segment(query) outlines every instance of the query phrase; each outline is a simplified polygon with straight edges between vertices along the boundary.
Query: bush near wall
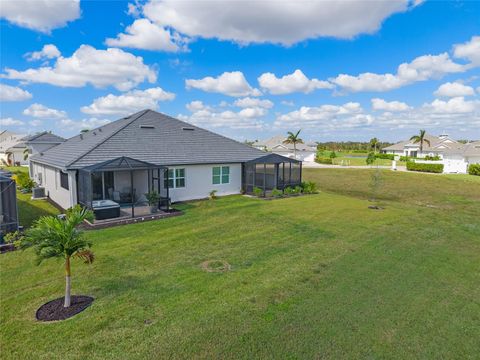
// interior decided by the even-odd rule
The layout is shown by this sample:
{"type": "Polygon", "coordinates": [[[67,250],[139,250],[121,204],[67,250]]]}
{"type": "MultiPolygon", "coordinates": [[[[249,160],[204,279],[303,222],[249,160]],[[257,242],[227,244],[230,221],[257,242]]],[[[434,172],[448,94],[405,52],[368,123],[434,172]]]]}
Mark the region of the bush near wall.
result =
{"type": "Polygon", "coordinates": [[[375,156],[375,158],[379,159],[394,160],[395,154],[376,153],[375,156]]]}
{"type": "Polygon", "coordinates": [[[327,164],[332,165],[333,163],[333,159],[331,158],[317,158],[315,159],[317,163],[323,164],[327,164]]]}
{"type": "Polygon", "coordinates": [[[468,172],[471,176],[472,175],[480,176],[480,164],[470,164],[468,168],[468,172]]]}
{"type": "Polygon", "coordinates": [[[437,164],[417,163],[413,162],[409,161],[408,163],[407,161],[407,170],[412,171],[424,172],[435,173],[443,173],[444,165],[442,164],[437,164]]]}

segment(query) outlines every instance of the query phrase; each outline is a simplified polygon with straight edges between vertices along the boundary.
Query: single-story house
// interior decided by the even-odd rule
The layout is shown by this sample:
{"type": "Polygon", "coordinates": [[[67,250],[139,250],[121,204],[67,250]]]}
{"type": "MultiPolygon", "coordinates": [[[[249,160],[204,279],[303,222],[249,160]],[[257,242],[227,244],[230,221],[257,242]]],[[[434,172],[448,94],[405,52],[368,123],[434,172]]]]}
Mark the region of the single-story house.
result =
{"type": "Polygon", "coordinates": [[[458,147],[459,143],[453,139],[450,138],[447,134],[443,134],[437,137],[426,133],[425,138],[430,144],[424,142],[422,152],[420,152],[420,143],[415,143],[409,140],[403,141],[388,147],[382,149],[382,153],[391,154],[395,154],[401,156],[419,157],[432,156],[436,156],[443,157],[443,152],[448,149],[452,149],[458,147]]]}
{"type": "Polygon", "coordinates": [[[468,167],[471,164],[480,164],[480,141],[475,141],[455,148],[449,149],[444,150],[443,155],[444,173],[467,173],[468,167]]]}
{"type": "Polygon", "coordinates": [[[161,197],[159,204],[205,198],[214,190],[220,195],[251,193],[256,186],[266,191],[299,185],[301,181],[301,161],[267,153],[247,145],[152,110],[144,110],[69,139],[56,146],[32,156],[30,160],[32,177],[44,189],[47,196],[62,208],[66,209],[78,203],[93,209],[101,205],[132,207],[132,218],[135,206],[145,206],[147,192],[156,191],[161,197]]]}
{"type": "Polygon", "coordinates": [[[24,153],[25,146],[18,146],[22,143],[22,139],[25,135],[16,133],[6,130],[0,132],[0,163],[6,163],[14,165],[15,163],[23,165],[27,165],[27,160],[24,159],[24,153]]]}
{"type": "MultiPolygon", "coordinates": [[[[257,141],[253,143],[253,146],[258,149],[291,158],[295,158],[295,153],[293,144],[285,144],[286,137],[282,135],[277,135],[265,141],[257,141]]],[[[296,159],[305,162],[314,162],[317,150],[316,145],[314,144],[296,144],[296,159]]]]}

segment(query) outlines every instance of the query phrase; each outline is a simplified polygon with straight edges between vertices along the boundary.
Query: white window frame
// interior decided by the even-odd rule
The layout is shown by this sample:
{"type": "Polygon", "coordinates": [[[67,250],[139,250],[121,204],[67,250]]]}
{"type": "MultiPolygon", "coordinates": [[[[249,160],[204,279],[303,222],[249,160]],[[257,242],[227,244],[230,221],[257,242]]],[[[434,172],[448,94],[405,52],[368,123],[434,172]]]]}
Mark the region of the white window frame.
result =
{"type": "Polygon", "coordinates": [[[169,167],[168,172],[172,171],[173,175],[171,178],[169,173],[168,176],[168,181],[172,180],[172,186],[169,186],[169,189],[182,189],[186,188],[186,169],[184,168],[170,168],[169,167]],[[176,180],[178,179],[183,179],[184,181],[184,186],[177,187],[176,180]],[[177,177],[177,170],[183,170],[184,176],[182,177],[177,177]]]}
{"type": "Polygon", "coordinates": [[[231,169],[229,165],[219,165],[221,166],[216,166],[212,167],[212,184],[215,185],[226,185],[230,184],[231,174],[231,169]],[[220,180],[221,181],[217,184],[214,183],[214,178],[215,176],[219,176],[220,180]],[[218,175],[214,175],[214,170],[215,168],[219,168],[220,170],[220,174],[218,175]],[[223,177],[224,175],[228,175],[228,182],[223,182],[223,177]],[[224,168],[228,168],[228,174],[224,174],[223,170],[224,168]]]}

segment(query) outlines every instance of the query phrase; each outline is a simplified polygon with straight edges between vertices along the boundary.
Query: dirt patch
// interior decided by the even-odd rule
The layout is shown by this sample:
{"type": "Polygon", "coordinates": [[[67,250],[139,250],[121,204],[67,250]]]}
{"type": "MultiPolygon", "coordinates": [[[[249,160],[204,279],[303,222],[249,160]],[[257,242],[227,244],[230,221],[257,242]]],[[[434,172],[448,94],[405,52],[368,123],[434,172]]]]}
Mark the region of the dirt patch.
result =
{"type": "Polygon", "coordinates": [[[202,269],[207,272],[226,272],[230,270],[231,268],[230,264],[223,260],[209,260],[202,263],[201,266],[202,269]]]}
{"type": "Polygon", "coordinates": [[[64,307],[64,297],[56,299],[46,303],[39,308],[36,313],[36,319],[40,321],[53,321],[64,320],[69,318],[81,312],[90,306],[94,299],[91,296],[75,295],[71,297],[71,306],[67,308],[64,307]]]}
{"type": "Polygon", "coordinates": [[[377,210],[382,210],[385,208],[374,205],[371,205],[367,207],[370,209],[377,210]]]}

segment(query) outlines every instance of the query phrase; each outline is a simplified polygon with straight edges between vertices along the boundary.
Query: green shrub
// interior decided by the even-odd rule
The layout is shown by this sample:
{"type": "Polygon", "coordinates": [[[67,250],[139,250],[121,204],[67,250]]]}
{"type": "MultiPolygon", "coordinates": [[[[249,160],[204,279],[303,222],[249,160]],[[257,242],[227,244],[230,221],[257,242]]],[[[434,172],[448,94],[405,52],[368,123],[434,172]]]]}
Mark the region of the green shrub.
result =
{"type": "Polygon", "coordinates": [[[394,160],[395,154],[389,154],[381,153],[377,153],[376,155],[375,153],[375,158],[379,159],[394,160]]]}
{"type": "Polygon", "coordinates": [[[28,173],[24,172],[19,172],[12,176],[12,178],[20,189],[29,192],[31,192],[32,188],[36,185],[34,181],[29,177],[28,173]]]}
{"type": "Polygon", "coordinates": [[[321,158],[316,158],[316,162],[322,164],[326,164],[331,165],[333,164],[333,160],[330,158],[323,158],[319,157],[321,158]]]}
{"type": "Polygon", "coordinates": [[[309,182],[302,182],[303,193],[308,194],[312,194],[317,193],[317,189],[316,184],[317,183],[308,181],[309,182]]]}
{"type": "Polygon", "coordinates": [[[283,196],[283,192],[280,190],[276,188],[274,188],[271,193],[272,197],[281,197],[283,196]]]}
{"type": "Polygon", "coordinates": [[[263,190],[261,188],[255,187],[253,189],[253,194],[258,197],[263,197],[263,190]]]}
{"type": "Polygon", "coordinates": [[[431,161],[437,161],[441,160],[440,156],[437,155],[433,156],[427,156],[429,155],[425,156],[424,160],[431,161]]]}
{"type": "Polygon", "coordinates": [[[412,160],[413,159],[414,159],[413,157],[405,156],[400,156],[400,161],[404,162],[408,162],[412,160]]]}
{"type": "Polygon", "coordinates": [[[407,170],[412,171],[424,172],[435,173],[442,173],[444,168],[444,164],[433,164],[421,163],[417,163],[410,161],[408,162],[407,163],[407,170]]]}
{"type": "Polygon", "coordinates": [[[295,189],[291,187],[286,187],[284,190],[284,194],[286,195],[290,195],[295,194],[295,189]]]}
{"type": "Polygon", "coordinates": [[[297,194],[301,194],[303,192],[303,188],[299,185],[297,185],[296,187],[295,185],[294,192],[297,194]]]}
{"type": "Polygon", "coordinates": [[[480,164],[470,164],[468,168],[468,172],[471,176],[472,175],[480,176],[480,164]]]}
{"type": "Polygon", "coordinates": [[[337,157],[337,155],[335,151],[332,151],[330,154],[330,159],[333,159],[337,157]]]}
{"type": "Polygon", "coordinates": [[[366,163],[367,165],[371,165],[375,162],[376,158],[375,154],[372,152],[370,152],[367,157],[366,159],[366,163]]]}
{"type": "Polygon", "coordinates": [[[216,192],[217,194],[217,190],[214,190],[210,191],[209,195],[209,199],[211,200],[215,200],[217,197],[216,192]]]}

